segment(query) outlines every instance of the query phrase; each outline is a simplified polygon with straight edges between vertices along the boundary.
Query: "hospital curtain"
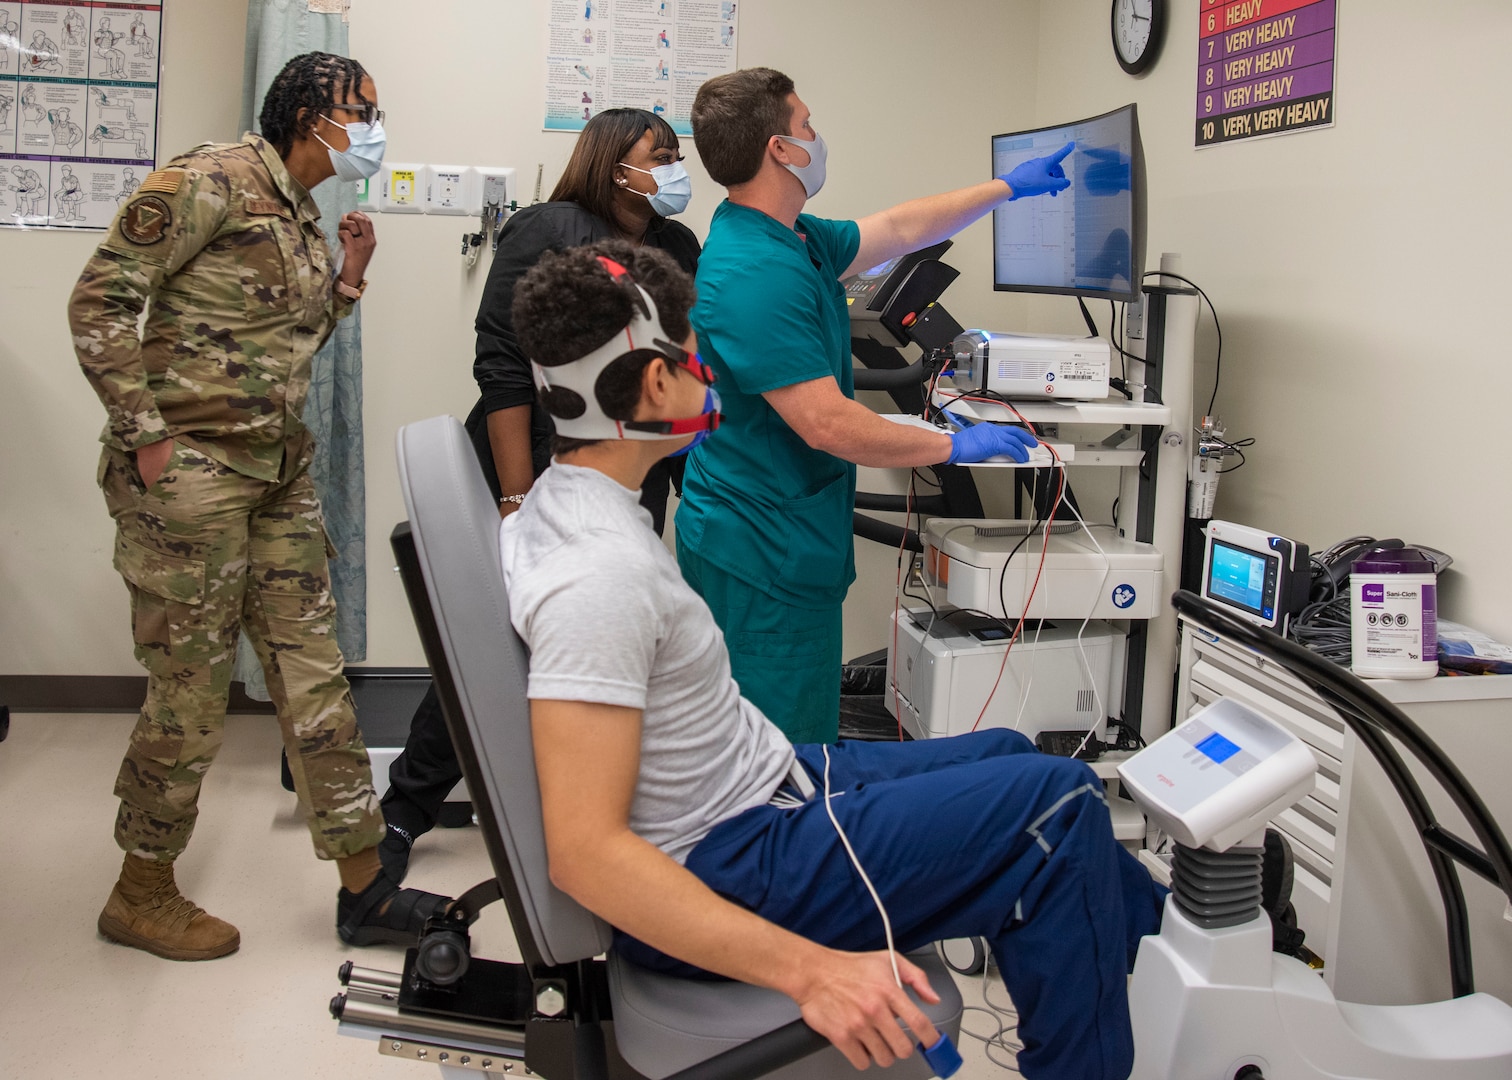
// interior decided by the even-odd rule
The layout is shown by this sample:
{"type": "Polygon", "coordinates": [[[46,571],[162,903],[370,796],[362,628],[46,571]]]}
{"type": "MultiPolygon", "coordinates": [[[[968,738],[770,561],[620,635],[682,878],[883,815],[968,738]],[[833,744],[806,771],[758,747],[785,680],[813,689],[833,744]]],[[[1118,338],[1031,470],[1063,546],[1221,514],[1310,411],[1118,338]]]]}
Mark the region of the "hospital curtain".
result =
{"type": "MultiPolygon", "coordinates": [[[[361,304],[338,325],[327,345],[315,356],[304,420],[318,443],[311,475],[324,510],[326,527],[337,557],[331,561],[331,577],[337,609],[337,639],[348,663],[366,658],[366,572],[364,464],[362,430],[361,304]]],[[[242,130],[259,131],[257,117],[268,86],[289,59],[314,50],[348,56],[348,29],[340,0],[249,0],[242,115],[242,130]]],[[[333,181],[319,185],[313,192],[328,243],[337,252],[336,228],[342,215],[357,208],[354,186],[333,181]]],[[[262,671],[244,634],[239,645],[235,677],[245,682],[250,697],[269,700],[262,671]]]]}

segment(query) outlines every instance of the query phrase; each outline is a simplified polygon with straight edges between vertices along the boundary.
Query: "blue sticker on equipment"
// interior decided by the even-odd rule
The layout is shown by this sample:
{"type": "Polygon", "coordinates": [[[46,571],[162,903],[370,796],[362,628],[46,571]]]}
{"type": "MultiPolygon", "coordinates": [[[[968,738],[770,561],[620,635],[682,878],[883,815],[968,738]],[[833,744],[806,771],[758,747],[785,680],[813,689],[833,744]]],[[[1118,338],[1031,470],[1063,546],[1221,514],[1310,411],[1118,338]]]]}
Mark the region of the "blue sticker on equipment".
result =
{"type": "Polygon", "coordinates": [[[1116,586],[1111,595],[1114,605],[1121,610],[1129,608],[1136,601],[1136,591],[1130,584],[1121,584],[1116,586]]]}

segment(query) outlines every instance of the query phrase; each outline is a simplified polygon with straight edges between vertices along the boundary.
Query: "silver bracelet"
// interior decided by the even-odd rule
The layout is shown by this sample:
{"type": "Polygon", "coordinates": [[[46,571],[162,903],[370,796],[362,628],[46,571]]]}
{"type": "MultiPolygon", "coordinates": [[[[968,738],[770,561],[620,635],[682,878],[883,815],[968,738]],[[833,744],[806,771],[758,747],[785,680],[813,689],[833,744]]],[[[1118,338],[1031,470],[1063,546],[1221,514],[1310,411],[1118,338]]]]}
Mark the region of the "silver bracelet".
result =
{"type": "Polygon", "coordinates": [[[515,495],[507,495],[500,498],[499,503],[501,506],[505,503],[513,503],[517,505],[522,504],[526,497],[526,494],[517,494],[515,495]]]}

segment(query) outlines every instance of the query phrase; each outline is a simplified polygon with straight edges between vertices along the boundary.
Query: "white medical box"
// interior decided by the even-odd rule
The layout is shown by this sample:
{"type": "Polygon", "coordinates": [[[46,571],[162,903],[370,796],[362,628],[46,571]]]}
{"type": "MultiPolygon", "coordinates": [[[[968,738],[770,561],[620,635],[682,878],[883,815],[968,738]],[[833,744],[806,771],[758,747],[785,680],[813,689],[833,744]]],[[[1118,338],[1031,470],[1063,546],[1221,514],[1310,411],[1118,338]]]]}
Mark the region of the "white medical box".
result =
{"type": "Polygon", "coordinates": [[[929,521],[924,536],[924,578],[943,595],[949,606],[980,611],[1000,618],[1103,619],[1151,619],[1168,610],[1168,597],[1163,575],[1164,556],[1152,545],[1125,539],[1111,526],[1091,526],[1092,537],[1079,525],[1051,534],[1040,574],[1041,553],[1046,541],[1041,531],[1025,538],[1025,521],[935,518],[929,521]]]}
{"type": "Polygon", "coordinates": [[[959,388],[972,386],[1011,398],[1040,399],[1102,400],[1109,396],[1111,347],[1108,339],[1058,335],[1034,335],[968,330],[954,339],[954,384],[959,388]]]}

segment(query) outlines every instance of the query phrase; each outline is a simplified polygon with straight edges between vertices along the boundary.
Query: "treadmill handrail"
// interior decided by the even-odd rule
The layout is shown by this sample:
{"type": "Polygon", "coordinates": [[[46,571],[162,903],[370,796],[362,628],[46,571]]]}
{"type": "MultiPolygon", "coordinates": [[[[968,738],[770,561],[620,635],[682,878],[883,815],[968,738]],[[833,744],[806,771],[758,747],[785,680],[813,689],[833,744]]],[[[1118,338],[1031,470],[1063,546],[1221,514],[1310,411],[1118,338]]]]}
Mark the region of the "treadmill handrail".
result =
{"type": "Polygon", "coordinates": [[[864,367],[853,367],[854,390],[859,391],[886,391],[924,384],[930,378],[932,373],[922,357],[905,367],[888,369],[864,367]]]}

